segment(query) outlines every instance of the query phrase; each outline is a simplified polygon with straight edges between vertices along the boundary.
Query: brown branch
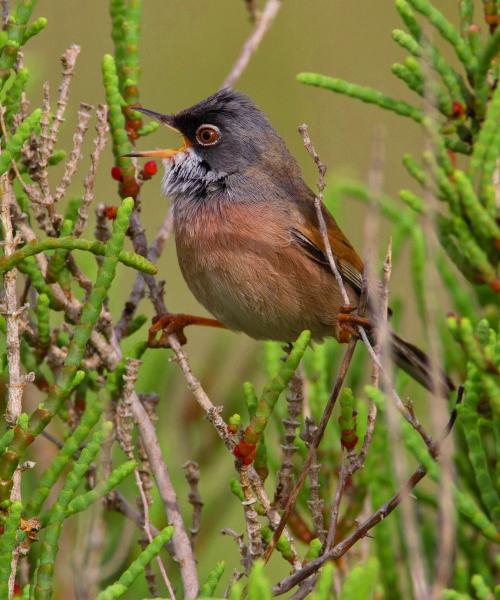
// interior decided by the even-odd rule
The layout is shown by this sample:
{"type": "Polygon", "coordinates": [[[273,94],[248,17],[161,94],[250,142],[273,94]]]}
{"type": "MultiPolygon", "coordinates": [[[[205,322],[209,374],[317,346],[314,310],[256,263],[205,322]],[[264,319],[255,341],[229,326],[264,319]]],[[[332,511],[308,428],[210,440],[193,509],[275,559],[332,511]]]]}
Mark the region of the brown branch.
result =
{"type": "Polygon", "coordinates": [[[423,466],[419,466],[406,483],[404,487],[361,524],[347,537],[322,556],[309,562],[299,571],[284,579],[273,587],[273,595],[280,595],[286,592],[318,570],[323,564],[329,560],[337,560],[341,557],[357,542],[361,539],[378,523],[389,515],[411,491],[425,475],[426,471],[423,466]]]}
{"type": "Polygon", "coordinates": [[[277,474],[277,482],[276,489],[273,501],[273,505],[282,508],[291,488],[293,477],[293,457],[297,450],[295,443],[296,431],[300,424],[298,418],[302,411],[303,397],[303,385],[302,378],[297,371],[292,377],[289,383],[286,397],[288,413],[286,417],[282,419],[284,430],[284,440],[282,445],[283,455],[282,461],[277,474]]]}
{"type": "MultiPolygon", "coordinates": [[[[11,269],[5,273],[3,278],[4,288],[4,298],[5,304],[2,310],[6,317],[6,344],[8,373],[7,394],[7,403],[5,417],[7,424],[11,428],[15,426],[22,411],[22,400],[25,385],[28,379],[21,372],[20,341],[21,330],[20,325],[20,316],[25,307],[18,309],[16,292],[17,270],[11,269]]],[[[2,227],[2,241],[5,256],[9,256],[15,252],[17,244],[20,240],[14,236],[10,210],[12,201],[12,191],[10,182],[7,173],[0,178],[0,219],[2,227]]],[[[12,598],[17,569],[19,554],[16,547],[11,558],[11,572],[8,584],[8,597],[12,598]]],[[[21,500],[21,482],[20,471],[16,470],[13,479],[13,486],[10,496],[11,500],[21,500]]]]}
{"type": "Polygon", "coordinates": [[[90,169],[84,181],[84,191],[83,198],[78,211],[78,218],[73,231],[74,236],[79,237],[84,230],[88,217],[89,208],[94,198],[94,187],[97,169],[101,156],[107,140],[107,134],[109,130],[107,119],[108,110],[107,105],[99,105],[96,111],[97,121],[96,130],[97,134],[94,143],[95,148],[90,157],[91,161],[90,169]]]}
{"type": "Polygon", "coordinates": [[[145,409],[136,393],[132,391],[130,395],[130,405],[132,413],[142,439],[152,469],[168,522],[172,524],[174,528],[172,539],[176,559],[180,565],[181,577],[183,582],[185,598],[189,600],[196,598],[198,594],[199,588],[196,564],[189,539],[187,535],[174,488],[165,462],[162,455],[155,429],[145,409]]]}
{"type": "Polygon", "coordinates": [[[232,68],[229,74],[224,81],[221,88],[228,88],[233,87],[236,82],[241,76],[248,65],[252,56],[258,48],[263,38],[273,23],[281,6],[281,0],[268,0],[261,14],[257,15],[255,26],[251,34],[244,44],[240,54],[232,68]]]}
{"type": "Polygon", "coordinates": [[[252,492],[252,488],[250,482],[248,472],[248,466],[242,466],[239,470],[241,487],[244,498],[242,502],[247,529],[248,540],[249,544],[249,555],[252,562],[261,556],[263,551],[263,547],[261,533],[261,525],[258,519],[258,515],[254,507],[256,500],[252,492]]]}
{"type": "Polygon", "coordinates": [[[264,554],[264,560],[267,562],[275,548],[276,544],[280,537],[294,507],[296,500],[315,457],[316,451],[323,436],[345,379],[355,348],[358,339],[353,336],[349,342],[337,375],[333,388],[319,424],[318,430],[310,447],[301,472],[293,488],[288,497],[280,522],[275,531],[273,537],[264,554]]]}
{"type": "Polygon", "coordinates": [[[73,145],[71,153],[64,170],[63,176],[53,195],[53,202],[56,203],[63,197],[76,171],[82,150],[83,139],[88,129],[92,108],[92,106],[86,103],[81,103],[78,113],[77,127],[73,139],[73,145]]]}
{"type": "Polygon", "coordinates": [[[192,522],[190,530],[191,544],[194,550],[195,541],[200,529],[202,507],[203,509],[203,503],[199,492],[198,485],[200,477],[200,472],[198,463],[194,461],[187,461],[183,466],[186,479],[190,488],[188,499],[189,503],[193,506],[192,522]]]}
{"type": "MultiPolygon", "coordinates": [[[[127,416],[132,413],[132,404],[135,393],[135,384],[137,379],[140,361],[136,359],[127,359],[125,369],[124,382],[123,405],[126,412],[127,416]]],[[[140,494],[142,515],[143,515],[142,526],[150,544],[153,540],[153,535],[149,525],[150,521],[149,516],[149,502],[143,480],[138,469],[134,469],[134,473],[136,484],[140,494]]],[[[171,599],[175,599],[175,595],[172,586],[161,558],[158,554],[156,561],[163,580],[168,591],[171,599]]],[[[150,589],[150,593],[154,593],[154,575],[150,573],[148,578],[148,582],[150,589]]],[[[132,449],[127,448],[127,454],[129,459],[133,459],[134,454],[132,449]]]]}
{"type": "Polygon", "coordinates": [[[64,114],[68,103],[70,83],[74,72],[77,58],[80,52],[80,47],[77,45],[71,45],[61,57],[61,61],[63,69],[62,74],[62,80],[58,90],[58,97],[56,113],[55,112],[50,134],[50,141],[47,148],[48,154],[50,157],[58,137],[60,126],[64,121],[64,114]]]}

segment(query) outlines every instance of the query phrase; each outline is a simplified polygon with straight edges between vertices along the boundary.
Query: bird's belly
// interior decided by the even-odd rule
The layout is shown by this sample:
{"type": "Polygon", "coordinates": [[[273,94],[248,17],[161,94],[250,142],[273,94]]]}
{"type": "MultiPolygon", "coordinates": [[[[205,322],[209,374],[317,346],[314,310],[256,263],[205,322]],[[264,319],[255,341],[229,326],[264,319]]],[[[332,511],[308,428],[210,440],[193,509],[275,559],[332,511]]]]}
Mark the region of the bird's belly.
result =
{"type": "Polygon", "coordinates": [[[199,231],[192,236],[185,230],[181,236],[176,233],[176,244],[179,263],[184,277],[193,294],[202,305],[229,329],[243,332],[256,339],[271,339],[281,341],[292,341],[305,329],[311,330],[314,338],[319,339],[329,335],[337,336],[338,326],[336,317],[341,300],[333,277],[311,261],[277,239],[255,241],[255,236],[244,236],[240,230],[232,236],[226,230],[218,235],[200,236],[199,231]]]}

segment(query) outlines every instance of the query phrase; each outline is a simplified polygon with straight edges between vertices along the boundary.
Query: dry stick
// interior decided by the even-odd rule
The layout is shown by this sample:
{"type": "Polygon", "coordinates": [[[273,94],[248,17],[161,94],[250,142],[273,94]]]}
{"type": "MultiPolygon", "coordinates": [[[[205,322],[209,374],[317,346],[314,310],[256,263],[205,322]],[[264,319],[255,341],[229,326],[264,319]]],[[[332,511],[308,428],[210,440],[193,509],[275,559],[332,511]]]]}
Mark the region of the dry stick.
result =
{"type": "Polygon", "coordinates": [[[273,595],[279,595],[286,592],[318,570],[323,564],[329,560],[336,560],[345,554],[354,544],[365,536],[368,532],[371,529],[383,519],[387,517],[399,504],[404,496],[408,495],[418,482],[425,476],[426,472],[424,466],[419,466],[418,468],[408,480],[405,486],[386,503],[382,506],[362,523],[356,530],[335,546],[328,552],[306,564],[301,571],[295,573],[281,581],[273,587],[273,595]]]}
{"type": "Polygon", "coordinates": [[[323,213],[323,208],[322,204],[325,185],[325,181],[326,165],[324,165],[314,147],[310,137],[308,125],[304,123],[298,129],[303,139],[304,145],[306,149],[313,159],[318,169],[319,175],[319,179],[317,185],[318,189],[318,193],[315,197],[314,202],[318,221],[324,247],[326,252],[330,267],[336,279],[343,301],[346,306],[350,305],[350,300],[348,295],[340,272],[333,254],[329,240],[325,219],[323,213]]]}
{"type": "Polygon", "coordinates": [[[68,102],[70,85],[74,70],[77,58],[80,52],[80,46],[76,45],[71,45],[61,57],[61,61],[63,69],[61,83],[58,89],[58,97],[56,113],[55,112],[50,134],[50,140],[47,146],[48,156],[52,155],[53,149],[58,137],[60,126],[64,121],[64,115],[68,102]]]}
{"type": "Polygon", "coordinates": [[[50,191],[47,166],[50,155],[49,153],[50,135],[50,91],[49,82],[45,81],[43,88],[43,105],[40,123],[40,134],[39,138],[40,142],[37,149],[38,153],[38,157],[35,176],[36,180],[40,187],[42,200],[43,204],[52,204],[52,200],[50,191]]]}
{"type": "Polygon", "coordinates": [[[192,522],[190,530],[191,540],[191,544],[194,550],[195,541],[198,533],[199,533],[201,521],[201,513],[203,505],[198,487],[200,476],[199,464],[195,461],[187,461],[183,466],[186,479],[190,488],[188,499],[189,503],[193,506],[192,522]]]}
{"type": "MultiPolygon", "coordinates": [[[[6,317],[6,343],[8,372],[9,376],[7,386],[7,404],[5,418],[9,427],[14,427],[22,411],[22,400],[24,388],[27,381],[33,381],[33,374],[26,376],[21,373],[20,342],[20,316],[25,307],[18,310],[16,292],[17,269],[12,269],[4,274],[4,290],[5,306],[2,310],[6,317]]],[[[12,199],[12,191],[7,173],[0,178],[0,218],[2,226],[3,237],[4,255],[9,256],[15,252],[17,244],[20,240],[14,236],[10,210],[12,199]]],[[[13,553],[11,561],[11,572],[8,584],[8,599],[13,596],[19,554],[17,547],[13,553]]],[[[21,500],[21,472],[17,469],[13,478],[13,486],[10,497],[11,501],[21,500]]]]}
{"type": "Polygon", "coordinates": [[[107,140],[107,134],[109,130],[107,119],[108,110],[107,105],[103,104],[97,107],[96,111],[97,121],[96,130],[97,134],[94,143],[95,148],[90,157],[91,163],[88,173],[84,181],[84,191],[83,198],[78,211],[78,218],[73,231],[74,236],[79,237],[85,228],[88,217],[88,212],[91,204],[94,198],[94,186],[98,165],[107,140]]]}
{"type": "Polygon", "coordinates": [[[303,387],[302,377],[297,371],[292,377],[289,383],[286,398],[288,411],[287,416],[282,419],[284,431],[284,440],[281,446],[283,451],[283,458],[276,477],[277,481],[276,489],[273,501],[273,505],[282,508],[284,502],[288,496],[291,486],[293,478],[293,457],[297,450],[295,443],[296,431],[300,424],[298,418],[302,411],[303,397],[302,387],[303,387]]]}
{"type": "Polygon", "coordinates": [[[239,470],[241,488],[244,498],[242,502],[246,524],[249,543],[249,555],[252,562],[261,556],[263,549],[261,533],[261,526],[258,519],[258,515],[254,507],[256,500],[253,494],[248,473],[248,466],[244,465],[239,470]]]}
{"type": "Polygon", "coordinates": [[[264,36],[271,26],[281,6],[281,0],[268,0],[262,12],[258,17],[253,31],[245,43],[238,58],[232,68],[229,74],[224,81],[221,88],[231,88],[240,77],[248,65],[252,56],[258,48],[264,36]]]}
{"type": "Polygon", "coordinates": [[[357,337],[352,337],[349,342],[340,367],[335,383],[320,421],[316,435],[310,447],[301,472],[294,487],[291,491],[285,506],[280,522],[275,531],[273,537],[264,554],[264,560],[267,562],[273,551],[284,529],[292,511],[296,500],[315,457],[316,451],[323,436],[345,379],[355,348],[357,341],[357,337]]]}
{"type": "Polygon", "coordinates": [[[132,413],[140,434],[155,478],[159,493],[165,509],[168,522],[172,524],[174,528],[172,539],[175,550],[176,558],[179,563],[185,598],[189,600],[197,598],[199,587],[195,560],[192,551],[190,541],[186,533],[175,491],[166,465],[163,458],[154,426],[135,391],[131,391],[129,400],[132,413]]]}
{"type": "Polygon", "coordinates": [[[80,103],[80,107],[78,113],[77,127],[73,139],[73,147],[69,158],[66,164],[63,176],[53,195],[53,200],[55,204],[63,197],[76,171],[81,154],[84,136],[88,129],[92,108],[92,106],[86,103],[80,103]]]}
{"type": "MultiPolygon", "coordinates": [[[[318,570],[327,560],[337,560],[345,554],[355,543],[364,538],[371,529],[390,514],[423,478],[427,472],[423,465],[419,465],[400,490],[366,519],[348,536],[329,551],[318,558],[309,562],[299,571],[287,577],[274,586],[272,590],[274,595],[280,595],[288,591],[318,570]]],[[[456,420],[457,412],[455,408],[451,414],[440,440],[436,443],[437,451],[451,431],[456,420]]],[[[458,394],[457,403],[461,402],[462,395],[458,394]]]]}
{"type": "MultiPolygon", "coordinates": [[[[128,410],[132,410],[132,397],[135,393],[135,386],[141,361],[134,359],[127,359],[125,368],[123,402],[127,407],[128,410]]],[[[153,540],[153,536],[149,524],[149,502],[144,487],[143,482],[139,473],[138,469],[134,469],[134,475],[141,499],[143,516],[143,527],[150,544],[153,540]]],[[[161,557],[157,555],[156,560],[160,572],[171,599],[175,599],[175,596],[172,585],[169,579],[161,557]]],[[[129,453],[129,458],[133,458],[133,451],[129,453]]]]}

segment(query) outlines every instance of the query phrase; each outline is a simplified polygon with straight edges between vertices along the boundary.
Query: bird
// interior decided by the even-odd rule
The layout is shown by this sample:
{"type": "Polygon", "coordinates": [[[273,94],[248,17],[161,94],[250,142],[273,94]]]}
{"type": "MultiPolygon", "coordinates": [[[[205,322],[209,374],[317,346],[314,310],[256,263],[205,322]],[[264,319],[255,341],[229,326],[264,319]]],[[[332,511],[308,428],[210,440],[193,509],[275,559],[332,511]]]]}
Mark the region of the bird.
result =
{"type": "MultiPolygon", "coordinates": [[[[321,205],[330,246],[349,299],[349,305],[345,305],[339,285],[328,260],[315,208],[315,195],[304,180],[299,165],[265,115],[249,96],[229,88],[224,88],[188,108],[174,114],[164,114],[136,105],[134,109],[160,122],[181,135],[184,140],[180,148],[130,152],[127,156],[162,158],[165,168],[161,191],[173,202],[173,226],[178,260],[183,277],[194,296],[215,318],[208,318],[182,314],[165,314],[155,319],[149,333],[149,345],[168,346],[167,337],[175,332],[182,344],[186,342],[184,328],[188,325],[204,325],[242,332],[257,340],[273,340],[286,343],[293,342],[303,330],[310,330],[313,340],[319,341],[331,336],[344,343],[354,333],[349,321],[369,327],[374,320],[368,305],[367,315],[355,315],[363,289],[363,261],[326,207],[321,205]]],[[[394,362],[428,390],[433,389],[429,359],[426,354],[391,331],[389,345],[394,362]]],[[[454,389],[451,381],[444,376],[447,389],[454,389]]]]}

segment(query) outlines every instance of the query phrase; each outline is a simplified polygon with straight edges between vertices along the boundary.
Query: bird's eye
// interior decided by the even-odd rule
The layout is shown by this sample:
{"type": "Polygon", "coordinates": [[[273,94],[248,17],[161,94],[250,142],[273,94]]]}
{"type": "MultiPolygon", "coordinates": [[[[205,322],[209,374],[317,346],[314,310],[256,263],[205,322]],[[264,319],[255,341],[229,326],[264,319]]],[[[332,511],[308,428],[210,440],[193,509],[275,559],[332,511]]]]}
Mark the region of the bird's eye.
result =
{"type": "Polygon", "coordinates": [[[221,137],[221,133],[217,126],[211,125],[201,125],[196,132],[196,138],[199,143],[203,146],[212,146],[216,144],[220,141],[221,137]]]}

